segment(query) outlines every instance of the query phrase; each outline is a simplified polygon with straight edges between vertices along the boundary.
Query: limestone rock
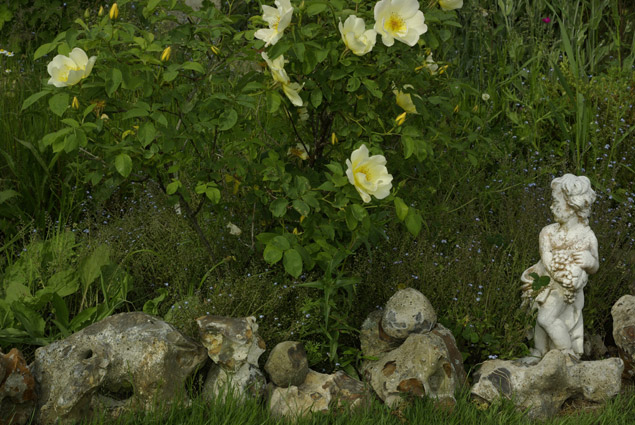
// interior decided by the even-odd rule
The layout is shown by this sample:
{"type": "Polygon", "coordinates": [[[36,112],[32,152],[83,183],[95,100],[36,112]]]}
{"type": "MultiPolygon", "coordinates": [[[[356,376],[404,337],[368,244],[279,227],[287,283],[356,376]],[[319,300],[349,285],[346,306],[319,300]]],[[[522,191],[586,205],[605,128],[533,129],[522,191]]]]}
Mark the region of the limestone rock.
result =
{"type": "Polygon", "coordinates": [[[302,343],[293,341],[284,341],[275,346],[271,352],[265,365],[265,369],[274,385],[281,387],[287,387],[291,385],[298,386],[304,382],[309,370],[306,352],[302,343]]]}
{"type": "Polygon", "coordinates": [[[360,337],[361,349],[365,356],[374,357],[382,354],[397,348],[402,341],[391,337],[385,333],[381,325],[381,321],[383,313],[381,310],[376,310],[369,315],[362,325],[360,332],[360,337]]]}
{"type": "Polygon", "coordinates": [[[408,393],[420,397],[426,396],[435,398],[441,403],[455,405],[454,392],[465,380],[462,364],[455,367],[456,353],[451,354],[444,340],[446,331],[441,330],[437,333],[411,334],[400,347],[382,355],[380,359],[375,361],[370,361],[364,364],[364,375],[366,380],[381,399],[389,406],[393,406],[401,400],[401,396],[408,393]]]}
{"type": "Polygon", "coordinates": [[[36,399],[35,382],[28,366],[20,351],[13,347],[6,355],[0,352],[0,425],[24,425],[29,421],[36,405],[36,399]]]}
{"type": "Polygon", "coordinates": [[[270,393],[269,406],[271,413],[274,417],[286,417],[295,419],[313,412],[321,412],[325,413],[342,407],[354,408],[366,405],[370,400],[370,396],[363,383],[350,377],[341,371],[331,375],[319,373],[309,369],[304,382],[298,386],[292,385],[286,388],[277,387],[273,386],[270,393]]]}
{"type": "Polygon", "coordinates": [[[250,395],[258,397],[263,395],[266,382],[264,376],[258,367],[258,359],[265,350],[266,346],[264,341],[257,333],[258,327],[255,317],[235,318],[207,315],[197,319],[201,339],[208,352],[208,356],[217,364],[209,371],[204,390],[204,397],[214,397],[223,392],[231,392],[236,396],[250,395]]]}
{"type": "Polygon", "coordinates": [[[420,292],[413,288],[407,288],[397,292],[388,300],[382,317],[381,326],[386,334],[391,337],[399,339],[404,339],[413,333],[423,333],[428,332],[435,326],[437,318],[434,309],[428,299],[420,292]]]}
{"type": "Polygon", "coordinates": [[[149,409],[156,405],[168,406],[175,400],[186,400],[185,381],[207,358],[204,348],[183,335],[171,325],[147,314],[134,312],[118,314],[91,325],[63,340],[57,341],[36,350],[33,373],[39,388],[39,410],[37,418],[41,425],[52,424],[59,420],[64,423],[89,419],[95,415],[104,413],[113,418],[129,409],[149,409]]]}
{"type": "Polygon", "coordinates": [[[615,342],[618,347],[620,356],[625,364],[624,376],[635,379],[635,296],[631,295],[623,295],[614,305],[611,311],[613,319],[613,335],[615,342]]]}
{"type": "Polygon", "coordinates": [[[245,363],[237,371],[228,371],[219,365],[213,365],[208,374],[203,389],[202,396],[207,399],[214,399],[219,397],[223,397],[230,391],[235,398],[241,398],[247,395],[256,398],[264,397],[266,385],[266,380],[263,374],[257,366],[245,363]]]}
{"type": "Polygon", "coordinates": [[[244,364],[258,365],[258,359],[265,350],[266,346],[264,341],[257,333],[258,328],[255,317],[235,318],[207,315],[197,319],[200,335],[203,345],[207,348],[209,357],[228,371],[237,371],[244,364]]]}
{"type": "Polygon", "coordinates": [[[580,362],[559,350],[550,350],[537,365],[530,366],[519,361],[492,360],[484,362],[475,377],[475,383],[470,391],[474,399],[488,404],[499,398],[505,397],[512,400],[520,410],[527,410],[530,417],[543,420],[551,417],[557,413],[564,402],[570,399],[582,399],[592,402],[603,402],[619,393],[621,386],[621,378],[623,363],[618,357],[604,360],[580,362]]]}

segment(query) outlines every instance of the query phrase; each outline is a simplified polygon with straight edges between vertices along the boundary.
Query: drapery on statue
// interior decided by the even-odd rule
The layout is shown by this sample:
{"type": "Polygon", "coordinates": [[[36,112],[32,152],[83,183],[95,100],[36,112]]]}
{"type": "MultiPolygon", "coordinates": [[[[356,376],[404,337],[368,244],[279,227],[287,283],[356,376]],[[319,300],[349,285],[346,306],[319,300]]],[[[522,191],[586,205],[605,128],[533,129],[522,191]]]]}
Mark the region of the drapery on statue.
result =
{"type": "Polygon", "coordinates": [[[538,311],[534,335],[534,347],[531,351],[531,356],[522,360],[528,363],[537,363],[549,350],[558,349],[578,359],[583,352],[583,326],[582,309],[584,305],[584,296],[583,289],[587,283],[589,274],[595,273],[599,267],[597,238],[587,223],[596,196],[587,177],[567,174],[554,179],[551,184],[553,199],[551,209],[556,223],[545,226],[541,231],[539,237],[540,261],[523,272],[521,277],[523,296],[523,303],[538,311]]]}

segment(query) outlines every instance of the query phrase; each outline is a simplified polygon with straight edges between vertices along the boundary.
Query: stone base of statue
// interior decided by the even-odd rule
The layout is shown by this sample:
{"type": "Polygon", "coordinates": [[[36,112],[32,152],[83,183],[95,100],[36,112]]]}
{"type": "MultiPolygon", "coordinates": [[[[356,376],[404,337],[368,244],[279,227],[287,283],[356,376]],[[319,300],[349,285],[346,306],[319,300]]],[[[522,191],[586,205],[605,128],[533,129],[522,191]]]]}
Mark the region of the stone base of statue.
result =
{"type": "Polygon", "coordinates": [[[550,350],[536,365],[529,365],[519,360],[508,361],[504,360],[493,360],[484,362],[475,376],[475,383],[470,391],[474,401],[488,406],[497,400],[505,398],[511,400],[521,410],[526,411],[530,418],[544,420],[556,415],[566,400],[584,400],[588,402],[601,403],[617,395],[621,389],[621,377],[624,367],[623,361],[617,357],[599,361],[581,361],[559,350],[550,350]]]}

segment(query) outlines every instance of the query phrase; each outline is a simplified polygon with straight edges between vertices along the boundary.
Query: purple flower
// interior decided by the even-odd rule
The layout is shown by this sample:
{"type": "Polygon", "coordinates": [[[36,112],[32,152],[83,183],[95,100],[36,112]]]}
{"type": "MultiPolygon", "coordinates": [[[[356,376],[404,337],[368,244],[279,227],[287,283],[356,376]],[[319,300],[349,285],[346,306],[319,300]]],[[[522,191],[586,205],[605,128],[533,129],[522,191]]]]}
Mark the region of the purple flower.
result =
{"type": "Polygon", "coordinates": [[[542,21],[545,23],[550,23],[551,21],[552,20],[548,17],[544,17],[546,18],[542,18],[542,21]]]}

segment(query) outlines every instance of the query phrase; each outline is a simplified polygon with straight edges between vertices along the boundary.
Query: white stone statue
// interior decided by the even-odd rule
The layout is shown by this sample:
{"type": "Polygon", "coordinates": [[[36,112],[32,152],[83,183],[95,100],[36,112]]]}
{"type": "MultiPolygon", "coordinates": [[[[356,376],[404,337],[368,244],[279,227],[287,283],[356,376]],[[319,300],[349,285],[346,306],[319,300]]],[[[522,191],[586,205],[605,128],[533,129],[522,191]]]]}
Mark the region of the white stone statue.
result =
{"type": "Polygon", "coordinates": [[[558,349],[578,359],[583,352],[583,322],[582,311],[584,304],[584,296],[583,289],[587,283],[589,274],[595,273],[599,267],[597,238],[587,223],[592,204],[595,200],[596,196],[587,177],[567,174],[555,179],[551,182],[553,200],[551,208],[556,223],[544,227],[539,234],[540,261],[526,270],[521,277],[524,302],[538,311],[534,335],[534,348],[530,357],[523,359],[526,363],[537,363],[549,350],[558,349]],[[544,284],[548,281],[545,277],[549,278],[547,286],[534,285],[535,280],[544,284]]]}

